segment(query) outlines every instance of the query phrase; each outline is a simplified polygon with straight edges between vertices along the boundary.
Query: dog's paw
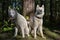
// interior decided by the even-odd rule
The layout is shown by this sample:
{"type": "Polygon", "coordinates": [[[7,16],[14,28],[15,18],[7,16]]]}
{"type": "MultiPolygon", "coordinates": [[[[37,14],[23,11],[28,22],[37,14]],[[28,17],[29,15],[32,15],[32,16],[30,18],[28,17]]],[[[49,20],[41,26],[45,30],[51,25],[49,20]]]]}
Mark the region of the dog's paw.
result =
{"type": "Polygon", "coordinates": [[[22,36],[22,38],[25,38],[25,36],[22,36]]]}
{"type": "Polygon", "coordinates": [[[35,36],[34,39],[37,39],[35,36]]]}
{"type": "Polygon", "coordinates": [[[41,37],[44,39],[46,39],[46,37],[41,37]]]}
{"type": "Polygon", "coordinates": [[[30,37],[30,35],[26,35],[29,37],[30,37]]]}
{"type": "Polygon", "coordinates": [[[17,36],[18,35],[14,35],[13,38],[16,38],[17,36]]]}

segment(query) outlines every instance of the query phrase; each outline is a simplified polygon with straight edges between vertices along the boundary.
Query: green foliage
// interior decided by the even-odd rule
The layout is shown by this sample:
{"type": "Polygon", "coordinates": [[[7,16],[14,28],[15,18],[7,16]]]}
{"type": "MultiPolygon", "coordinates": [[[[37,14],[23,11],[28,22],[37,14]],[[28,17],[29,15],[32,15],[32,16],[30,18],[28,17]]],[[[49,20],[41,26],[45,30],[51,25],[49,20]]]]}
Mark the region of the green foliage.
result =
{"type": "Polygon", "coordinates": [[[4,20],[4,24],[2,30],[2,31],[6,31],[13,30],[13,28],[14,24],[12,22],[9,28],[9,22],[4,20]]]}
{"type": "Polygon", "coordinates": [[[8,31],[14,29],[11,27],[6,27],[8,28],[3,28],[2,32],[3,31],[8,31]]]}

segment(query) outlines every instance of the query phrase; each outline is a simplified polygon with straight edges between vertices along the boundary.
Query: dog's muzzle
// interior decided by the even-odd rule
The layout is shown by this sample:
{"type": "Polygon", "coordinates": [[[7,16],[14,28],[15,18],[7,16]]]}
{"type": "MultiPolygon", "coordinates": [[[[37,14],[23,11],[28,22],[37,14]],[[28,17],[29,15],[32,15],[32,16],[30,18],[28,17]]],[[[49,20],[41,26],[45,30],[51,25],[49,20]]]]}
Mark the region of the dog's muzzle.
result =
{"type": "Polygon", "coordinates": [[[35,16],[36,18],[41,19],[43,18],[41,17],[35,16]]]}

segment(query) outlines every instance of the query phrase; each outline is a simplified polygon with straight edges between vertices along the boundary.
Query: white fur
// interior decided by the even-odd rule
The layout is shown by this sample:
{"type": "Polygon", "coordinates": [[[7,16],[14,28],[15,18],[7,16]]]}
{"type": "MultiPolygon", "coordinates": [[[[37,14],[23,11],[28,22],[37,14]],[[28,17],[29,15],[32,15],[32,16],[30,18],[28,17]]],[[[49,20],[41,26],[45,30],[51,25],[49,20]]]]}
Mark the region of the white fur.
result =
{"type": "Polygon", "coordinates": [[[26,19],[21,15],[18,13],[17,14],[17,23],[21,28],[22,33],[22,37],[25,37],[24,33],[25,35],[26,33],[29,37],[29,30],[26,19]]]}
{"type": "Polygon", "coordinates": [[[11,9],[10,11],[12,16],[13,18],[15,14],[15,11],[11,9]]]}
{"type": "Polygon", "coordinates": [[[34,15],[34,30],[33,28],[34,33],[34,37],[36,40],[37,33],[36,35],[37,29],[40,31],[42,38],[45,38],[43,34],[43,29],[42,28],[43,24],[43,20],[44,12],[44,5],[41,6],[43,7],[39,7],[39,6],[38,4],[36,10],[42,10],[42,14],[36,15],[36,12],[35,15],[37,16],[36,18],[34,15]],[[37,17],[43,17],[41,19],[37,18],[37,17]]]}
{"type": "Polygon", "coordinates": [[[15,31],[14,35],[15,33],[14,37],[16,37],[18,32],[18,28],[16,26],[15,29],[15,31]]]}
{"type": "Polygon", "coordinates": [[[23,16],[17,12],[13,9],[11,9],[7,12],[11,13],[8,15],[12,15],[10,16],[15,17],[17,15],[17,18],[15,22],[17,26],[16,28],[15,26],[15,32],[14,37],[16,37],[18,32],[18,29],[21,28],[22,36],[24,39],[26,33],[28,37],[29,35],[29,30],[28,26],[27,21],[24,17],[25,16],[23,16]],[[17,13],[18,14],[16,14],[16,13],[17,13]]]}

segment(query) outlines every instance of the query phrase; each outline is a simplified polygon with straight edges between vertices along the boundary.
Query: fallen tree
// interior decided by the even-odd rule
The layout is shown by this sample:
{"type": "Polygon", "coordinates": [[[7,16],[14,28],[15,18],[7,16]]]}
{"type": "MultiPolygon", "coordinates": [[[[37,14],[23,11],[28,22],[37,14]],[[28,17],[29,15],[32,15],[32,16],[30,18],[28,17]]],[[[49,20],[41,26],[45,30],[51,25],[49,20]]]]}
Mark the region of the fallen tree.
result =
{"type": "Polygon", "coordinates": [[[56,40],[60,40],[60,35],[57,34],[51,31],[47,28],[44,28],[44,33],[50,37],[56,40]]]}

